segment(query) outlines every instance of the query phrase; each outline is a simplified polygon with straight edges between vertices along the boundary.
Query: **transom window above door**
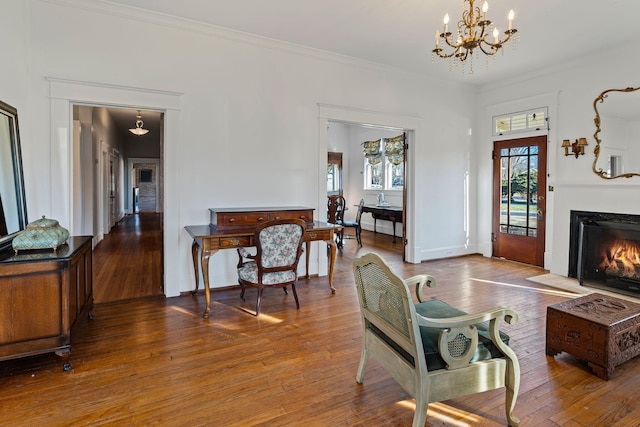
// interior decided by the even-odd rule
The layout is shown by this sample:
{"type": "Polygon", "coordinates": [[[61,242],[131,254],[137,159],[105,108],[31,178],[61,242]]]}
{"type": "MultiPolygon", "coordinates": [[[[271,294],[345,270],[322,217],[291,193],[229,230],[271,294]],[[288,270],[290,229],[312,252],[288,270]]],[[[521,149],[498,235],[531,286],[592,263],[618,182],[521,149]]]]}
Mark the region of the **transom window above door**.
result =
{"type": "Polygon", "coordinates": [[[526,111],[513,113],[506,115],[497,116],[493,118],[493,136],[506,135],[520,132],[540,130],[548,127],[548,115],[547,108],[543,107],[526,111]]]}

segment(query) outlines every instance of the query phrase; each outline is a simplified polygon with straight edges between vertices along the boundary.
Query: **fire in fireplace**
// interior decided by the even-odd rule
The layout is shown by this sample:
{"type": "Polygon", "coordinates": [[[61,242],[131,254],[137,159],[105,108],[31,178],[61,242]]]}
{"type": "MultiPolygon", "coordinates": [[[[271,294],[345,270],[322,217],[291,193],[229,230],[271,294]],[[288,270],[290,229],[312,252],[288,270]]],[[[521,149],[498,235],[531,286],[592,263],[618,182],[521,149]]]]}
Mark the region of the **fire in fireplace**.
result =
{"type": "Polygon", "coordinates": [[[640,291],[640,216],[621,214],[591,212],[571,211],[571,233],[569,276],[577,278],[581,285],[599,288],[637,296],[640,291]]]}

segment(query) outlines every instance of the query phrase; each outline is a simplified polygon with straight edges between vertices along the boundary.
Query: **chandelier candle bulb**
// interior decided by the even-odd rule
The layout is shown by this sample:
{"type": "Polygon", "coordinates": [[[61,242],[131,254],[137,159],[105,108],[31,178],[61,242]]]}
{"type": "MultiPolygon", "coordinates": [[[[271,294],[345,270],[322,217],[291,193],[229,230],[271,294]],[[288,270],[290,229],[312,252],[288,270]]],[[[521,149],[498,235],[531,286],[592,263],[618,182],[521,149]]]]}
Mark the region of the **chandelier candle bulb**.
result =
{"type": "Polygon", "coordinates": [[[512,30],[512,28],[514,17],[514,11],[512,10],[510,10],[508,17],[509,25],[508,29],[511,30],[512,30]]]}
{"type": "Polygon", "coordinates": [[[488,3],[486,0],[483,4],[482,10],[483,12],[483,17],[486,21],[486,14],[488,10],[488,3]]]}
{"type": "Polygon", "coordinates": [[[440,34],[439,30],[436,30],[435,37],[435,43],[437,49],[439,46],[439,42],[440,34]]]}
{"type": "Polygon", "coordinates": [[[449,13],[445,14],[443,22],[444,22],[444,33],[446,34],[448,31],[449,15],[447,14],[449,13]]]}

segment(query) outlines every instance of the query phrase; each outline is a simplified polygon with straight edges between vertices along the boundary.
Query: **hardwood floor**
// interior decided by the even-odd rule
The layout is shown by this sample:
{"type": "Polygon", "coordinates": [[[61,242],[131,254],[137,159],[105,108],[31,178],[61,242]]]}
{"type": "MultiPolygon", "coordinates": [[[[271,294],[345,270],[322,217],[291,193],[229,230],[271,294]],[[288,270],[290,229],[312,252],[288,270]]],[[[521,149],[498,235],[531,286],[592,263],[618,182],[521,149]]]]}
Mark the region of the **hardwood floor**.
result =
{"type": "Polygon", "coordinates": [[[141,297],[156,295],[163,295],[162,281],[162,234],[161,230],[162,214],[145,213],[126,216],[116,224],[100,243],[94,248],[94,270],[93,274],[94,286],[94,301],[98,303],[118,301],[141,297]]]}
{"type": "MultiPolygon", "coordinates": [[[[416,265],[401,263],[400,245],[393,245],[389,236],[363,231],[363,248],[357,248],[356,240],[348,240],[338,258],[335,279],[336,294],[330,294],[326,276],[300,280],[298,290],[301,308],[296,310],[293,296],[278,289],[265,289],[260,318],[244,312],[255,305],[255,290],[249,288],[246,302],[240,301],[238,288],[213,291],[211,319],[203,320],[204,295],[167,298],[159,296],[96,304],[93,320],[83,323],[71,352],[72,372],[63,373],[61,360],[53,354],[0,362],[2,425],[27,426],[82,426],[86,425],[175,426],[411,426],[415,404],[374,359],[369,362],[363,386],[354,382],[361,349],[361,323],[350,260],[371,250],[381,254],[403,277],[429,272],[439,281],[430,294],[470,312],[498,305],[510,306],[520,314],[518,325],[502,327],[511,337],[511,345],[517,354],[522,368],[521,387],[515,411],[523,426],[639,426],[640,410],[636,397],[640,386],[640,357],[617,367],[610,381],[604,381],[590,373],[586,364],[565,353],[552,358],[544,354],[546,306],[567,299],[566,295],[525,279],[545,271],[526,265],[474,255],[457,258],[431,261],[416,265]]],[[[505,426],[503,389],[429,405],[428,426],[505,426]]],[[[127,270],[136,257],[121,257],[117,268],[127,270]]],[[[138,280],[137,275],[121,273],[120,281],[138,280]]]]}

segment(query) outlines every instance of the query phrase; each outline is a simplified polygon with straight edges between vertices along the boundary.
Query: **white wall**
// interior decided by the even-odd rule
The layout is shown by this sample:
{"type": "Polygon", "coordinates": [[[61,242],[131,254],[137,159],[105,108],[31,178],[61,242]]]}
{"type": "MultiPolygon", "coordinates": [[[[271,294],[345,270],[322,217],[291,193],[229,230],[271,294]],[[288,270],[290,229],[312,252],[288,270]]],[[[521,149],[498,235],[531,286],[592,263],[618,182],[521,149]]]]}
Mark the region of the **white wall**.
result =
{"type": "MultiPolygon", "coordinates": [[[[70,194],[65,180],[51,180],[67,153],[65,129],[51,109],[58,101],[50,101],[51,78],[156,91],[181,93],[179,110],[167,120],[168,135],[165,147],[165,214],[165,266],[167,295],[176,295],[193,287],[189,236],[183,229],[184,225],[208,223],[208,208],[222,206],[311,205],[324,215],[324,206],[320,206],[326,156],[319,158],[318,104],[333,105],[396,116],[412,117],[423,126],[413,146],[416,166],[412,172],[415,183],[411,199],[419,218],[411,243],[420,259],[453,252],[474,252],[472,235],[462,219],[475,210],[464,190],[473,149],[468,131],[473,122],[473,92],[467,87],[443,81],[430,81],[420,76],[353,60],[149,14],[138,15],[137,11],[89,1],[30,1],[28,14],[19,0],[9,0],[22,19],[7,21],[8,27],[0,30],[5,35],[28,28],[30,43],[22,42],[31,54],[16,51],[16,77],[28,69],[28,79],[18,92],[20,100],[28,99],[25,124],[29,137],[22,140],[28,155],[25,166],[29,207],[46,212],[70,194]],[[54,131],[49,119],[56,120],[54,131]]],[[[211,285],[224,286],[235,283],[235,254],[228,250],[215,255],[211,262],[211,285]]],[[[315,248],[316,260],[325,253],[315,248]]],[[[58,218],[63,225],[69,218],[58,218]]]]}
{"type": "MultiPolygon", "coordinates": [[[[511,106],[530,108],[541,106],[536,104],[551,101],[548,175],[547,184],[554,189],[547,193],[547,236],[545,259],[545,267],[553,273],[564,275],[568,273],[569,214],[571,210],[580,210],[640,214],[640,178],[609,180],[603,180],[592,172],[595,127],[593,103],[600,93],[608,89],[640,86],[637,74],[640,58],[628,54],[630,47],[626,46],[617,50],[604,51],[598,55],[582,58],[541,75],[524,76],[483,89],[478,97],[478,117],[484,120],[476,142],[481,152],[490,153],[492,140],[487,120],[490,116],[489,111],[499,111],[501,106],[504,113],[511,106]],[[561,144],[563,139],[573,140],[585,136],[589,143],[585,155],[577,159],[572,155],[565,157],[561,144]]],[[[489,156],[480,156],[478,162],[479,177],[478,206],[479,242],[485,254],[490,246],[489,238],[491,226],[491,161],[489,156]]]]}

